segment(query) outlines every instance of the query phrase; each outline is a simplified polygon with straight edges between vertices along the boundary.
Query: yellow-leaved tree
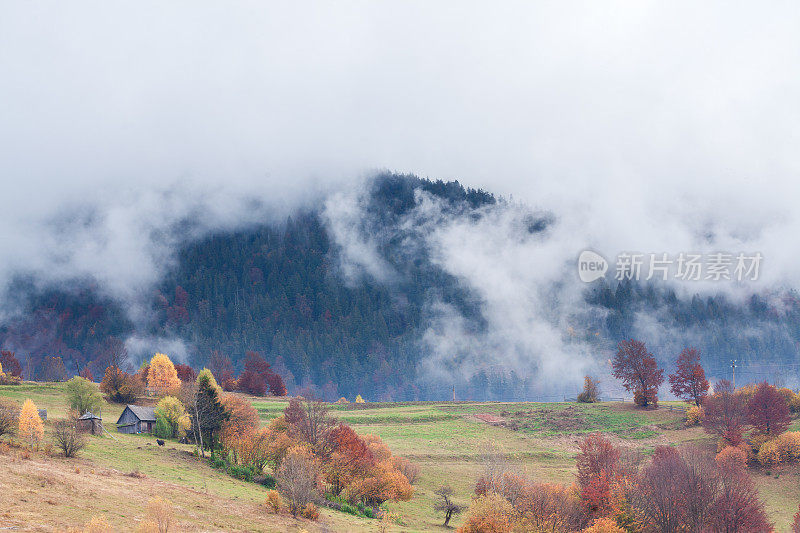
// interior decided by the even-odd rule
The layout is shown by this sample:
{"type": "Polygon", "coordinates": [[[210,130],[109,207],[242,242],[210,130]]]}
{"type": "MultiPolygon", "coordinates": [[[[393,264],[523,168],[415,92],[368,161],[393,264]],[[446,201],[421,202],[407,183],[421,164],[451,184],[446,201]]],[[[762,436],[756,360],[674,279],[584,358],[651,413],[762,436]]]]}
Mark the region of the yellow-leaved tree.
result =
{"type": "Polygon", "coordinates": [[[362,398],[360,394],[356,396],[355,403],[365,403],[364,399],[362,398]]]}
{"type": "Polygon", "coordinates": [[[156,427],[156,432],[157,436],[170,438],[175,437],[183,437],[191,426],[191,422],[190,418],[186,413],[184,406],[177,398],[170,396],[164,396],[158,403],[154,411],[157,420],[156,427]]]}
{"type": "Polygon", "coordinates": [[[176,392],[181,387],[181,381],[173,364],[166,354],[156,353],[150,362],[147,378],[148,387],[158,395],[162,395],[176,392]]]}
{"type": "Polygon", "coordinates": [[[19,423],[19,435],[21,439],[28,442],[31,447],[36,447],[43,437],[43,423],[39,415],[36,405],[29,398],[24,403],[20,412],[19,423]]]}

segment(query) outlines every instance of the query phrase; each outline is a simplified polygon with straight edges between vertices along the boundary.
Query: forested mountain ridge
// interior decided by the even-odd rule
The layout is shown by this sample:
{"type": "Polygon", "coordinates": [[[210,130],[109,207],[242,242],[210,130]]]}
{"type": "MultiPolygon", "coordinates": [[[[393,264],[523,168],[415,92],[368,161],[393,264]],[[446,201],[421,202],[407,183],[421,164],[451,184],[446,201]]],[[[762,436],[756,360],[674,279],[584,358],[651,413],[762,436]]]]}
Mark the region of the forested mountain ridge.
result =
{"type": "MultiPolygon", "coordinates": [[[[386,173],[374,178],[356,200],[359,210],[347,224],[357,226],[359,236],[368,236],[375,264],[370,272],[346,269],[347,252],[325,205],[296,212],[281,223],[266,223],[235,231],[218,232],[182,244],[169,271],[153,290],[148,321],[136,324],[125,314],[125,304],[101,295],[91,280],[77,280],[72,286],[39,288],[29,280],[17,280],[10,292],[24,309],[0,325],[0,347],[17,351],[29,377],[44,379],[55,377],[46,357],[60,356],[69,375],[88,365],[96,376],[126,350],[125,340],[137,335],[155,339],[179,339],[186,348],[188,361],[197,367],[206,365],[212,350],[227,354],[241,371],[246,350],[261,351],[292,388],[313,387],[329,399],[360,394],[371,400],[432,399],[450,395],[450,381],[419,374],[419,363],[426,355],[426,346],[419,340],[430,322],[432,297],[456,310],[473,332],[486,328],[480,298],[430,254],[408,214],[430,216],[434,226],[438,217],[480,219],[490,209],[503,209],[505,201],[483,191],[466,188],[457,182],[431,181],[414,176],[386,173]]],[[[586,288],[584,306],[599,311],[600,324],[576,324],[600,358],[622,338],[641,337],[664,363],[670,363],[683,344],[698,346],[711,373],[724,373],[732,357],[744,365],[797,363],[800,338],[800,307],[794,293],[751,297],[746,305],[735,305],[720,295],[680,299],[672,290],[650,285],[600,281],[586,288]]],[[[460,398],[516,399],[536,397],[536,369],[489,366],[457,378],[460,398]]],[[[525,218],[525,233],[542,235],[554,220],[546,215],[525,218]]],[[[144,356],[127,344],[133,364],[144,356]]]]}

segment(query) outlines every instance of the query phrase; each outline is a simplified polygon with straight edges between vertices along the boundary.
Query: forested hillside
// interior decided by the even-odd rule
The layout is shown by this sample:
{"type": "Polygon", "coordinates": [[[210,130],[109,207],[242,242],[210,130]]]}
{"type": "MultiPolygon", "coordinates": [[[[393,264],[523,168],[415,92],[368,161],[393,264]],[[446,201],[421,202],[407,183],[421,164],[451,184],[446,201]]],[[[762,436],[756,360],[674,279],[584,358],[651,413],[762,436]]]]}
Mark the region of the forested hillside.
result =
{"type": "MultiPolygon", "coordinates": [[[[429,322],[431,295],[455,309],[474,331],[485,327],[480,300],[432,258],[405,216],[425,201],[420,192],[437,200],[437,208],[451,217],[480,218],[488,209],[502,207],[503,201],[483,191],[468,189],[456,182],[431,181],[407,175],[384,174],[374,179],[364,195],[359,230],[371,237],[380,259],[392,273],[384,279],[346,273],[323,206],[298,212],[279,224],[265,224],[233,232],[222,232],[182,244],[173,267],[153,292],[148,321],[135,325],[125,312],[126,304],[103,296],[91,280],[77,280],[69,287],[39,287],[33,279],[21,278],[8,290],[23,311],[10,314],[0,329],[0,347],[16,351],[27,377],[58,380],[88,366],[97,376],[108,363],[125,356],[125,340],[133,334],[184,341],[190,364],[204,366],[213,350],[229,356],[241,372],[246,350],[261,352],[284,377],[290,390],[312,386],[328,399],[360,393],[373,400],[435,398],[448,395],[451,383],[418,376],[418,363],[426,352],[419,338],[429,322]],[[60,357],[64,368],[58,368],[51,357],[60,357]]],[[[723,296],[682,298],[669,290],[648,285],[618,284],[612,280],[587,287],[584,305],[601,311],[600,331],[588,324],[580,333],[593,339],[599,356],[622,338],[637,337],[648,343],[659,358],[671,362],[684,345],[698,346],[711,373],[724,373],[733,357],[755,378],[773,379],[770,374],[797,361],[800,336],[800,306],[793,293],[754,296],[744,305],[735,305],[723,296]]],[[[508,399],[532,397],[536,369],[506,369],[494,367],[477,370],[471,378],[459,381],[459,395],[478,399],[508,399]]],[[[526,229],[531,234],[543,231],[552,221],[545,216],[528,220],[526,229]]],[[[147,354],[129,353],[132,365],[147,354]]]]}

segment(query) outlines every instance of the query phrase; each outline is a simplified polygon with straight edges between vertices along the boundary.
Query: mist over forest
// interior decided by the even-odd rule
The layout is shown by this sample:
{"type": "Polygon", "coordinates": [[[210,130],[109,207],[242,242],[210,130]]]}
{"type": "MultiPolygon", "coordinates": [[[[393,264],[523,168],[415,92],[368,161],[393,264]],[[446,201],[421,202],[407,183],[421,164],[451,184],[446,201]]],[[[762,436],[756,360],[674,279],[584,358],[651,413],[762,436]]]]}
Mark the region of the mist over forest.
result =
{"type": "Polygon", "coordinates": [[[69,375],[88,365],[98,374],[122,353],[132,367],[157,350],[200,368],[215,350],[230,357],[239,371],[246,351],[259,351],[285,375],[293,392],[311,386],[327,398],[359,392],[372,399],[446,398],[503,399],[540,399],[573,396],[587,372],[599,377],[605,395],[618,395],[619,387],[609,375],[608,357],[622,338],[641,338],[665,366],[685,347],[696,346],[711,377],[729,377],[735,359],[739,380],[794,383],[798,361],[797,242],[800,225],[796,123],[800,117],[796,7],[759,9],[749,6],[641,3],[616,9],[585,2],[577,9],[521,3],[498,10],[475,4],[461,9],[406,1],[388,11],[378,5],[307,6],[177,5],[127,9],[101,3],[79,6],[10,6],[0,18],[0,97],[0,122],[0,197],[5,201],[0,243],[0,348],[16,351],[29,378],[44,378],[43,358],[60,356],[69,375]],[[759,253],[764,259],[759,278],[750,282],[616,281],[613,269],[590,285],[578,280],[575,261],[583,250],[593,250],[610,260],[622,253],[759,253]],[[711,36],[707,25],[724,11],[725,19],[711,36]]]}
{"type": "Polygon", "coordinates": [[[794,291],[758,290],[739,298],[706,289],[693,295],[669,283],[614,280],[613,273],[589,285],[578,281],[575,263],[579,249],[571,257],[552,252],[565,223],[553,214],[454,182],[432,181],[411,175],[380,173],[357,185],[330,194],[279,219],[252,222],[237,228],[194,233],[190,229],[204,226],[191,215],[173,227],[165,238],[174,244],[174,259],[144,295],[129,299],[115,295],[91,277],[54,281],[21,271],[10,283],[4,300],[15,304],[0,326],[0,345],[17,353],[28,378],[47,380],[46,356],[61,356],[70,375],[88,366],[97,375],[122,351],[133,368],[159,350],[201,369],[214,351],[227,355],[241,372],[246,351],[260,351],[294,391],[311,388],[326,399],[362,394],[374,400],[440,399],[450,397],[454,385],[460,398],[505,400],[572,396],[586,374],[609,375],[608,362],[620,340],[642,339],[666,367],[685,346],[698,347],[710,375],[728,376],[731,359],[736,359],[741,380],[785,381],[785,369],[798,364],[800,304],[794,291]]]}

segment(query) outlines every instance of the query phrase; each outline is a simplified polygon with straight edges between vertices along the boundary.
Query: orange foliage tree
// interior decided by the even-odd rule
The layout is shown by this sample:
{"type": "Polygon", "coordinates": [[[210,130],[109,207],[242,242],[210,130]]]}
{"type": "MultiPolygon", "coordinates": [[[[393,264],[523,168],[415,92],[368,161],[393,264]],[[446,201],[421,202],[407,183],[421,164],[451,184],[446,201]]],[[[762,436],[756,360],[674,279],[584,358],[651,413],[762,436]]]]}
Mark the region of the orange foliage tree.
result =
{"type": "Polygon", "coordinates": [[[30,399],[26,399],[20,412],[18,429],[20,438],[27,442],[32,447],[36,447],[41,440],[44,432],[43,423],[38,413],[37,407],[30,399]]]}
{"type": "Polygon", "coordinates": [[[413,494],[413,488],[404,474],[397,469],[390,450],[379,437],[372,435],[365,435],[362,439],[366,444],[373,461],[365,475],[355,478],[341,493],[350,501],[362,501],[369,504],[379,505],[388,500],[399,501],[408,501],[413,494]]]}
{"type": "Polygon", "coordinates": [[[582,523],[582,503],[577,490],[574,486],[544,483],[535,483],[514,472],[506,471],[499,474],[490,472],[488,468],[486,473],[480,477],[476,485],[475,494],[479,496],[495,493],[504,497],[513,507],[518,518],[519,526],[526,531],[577,531],[582,523]]]}
{"type": "Polygon", "coordinates": [[[143,393],[144,386],[141,380],[138,376],[128,374],[115,366],[109,366],[106,369],[100,385],[101,392],[106,396],[109,401],[119,403],[134,403],[137,397],[143,393]]]}
{"type": "Polygon", "coordinates": [[[492,492],[474,499],[469,509],[469,513],[465,522],[457,532],[461,533],[509,533],[515,528],[514,517],[514,509],[507,499],[500,495],[492,492]]]}
{"type": "Polygon", "coordinates": [[[613,512],[615,492],[619,487],[621,470],[620,465],[621,451],[601,434],[591,434],[579,443],[580,451],[577,457],[578,481],[581,497],[587,509],[587,514],[591,517],[605,516],[613,512]]]}
{"type": "Polygon", "coordinates": [[[250,465],[263,468],[269,458],[268,448],[270,433],[266,428],[259,428],[259,417],[257,411],[250,402],[243,398],[231,395],[224,395],[221,399],[222,406],[228,415],[227,419],[223,421],[220,433],[220,442],[226,454],[230,456],[234,463],[250,465]]]}
{"type": "Polygon", "coordinates": [[[320,467],[325,480],[332,488],[333,492],[352,502],[359,501],[370,504],[380,504],[388,500],[409,500],[414,491],[408,476],[414,477],[417,471],[411,465],[394,457],[386,445],[376,436],[359,436],[349,427],[343,424],[337,425],[322,402],[293,399],[284,412],[284,416],[272,421],[268,427],[268,453],[271,459],[280,465],[289,449],[299,446],[311,453],[320,467]]]}
{"type": "Polygon", "coordinates": [[[181,381],[177,374],[175,367],[167,355],[159,353],[156,353],[150,362],[149,369],[147,373],[147,383],[149,388],[159,395],[174,393],[181,387],[181,381]]]}

